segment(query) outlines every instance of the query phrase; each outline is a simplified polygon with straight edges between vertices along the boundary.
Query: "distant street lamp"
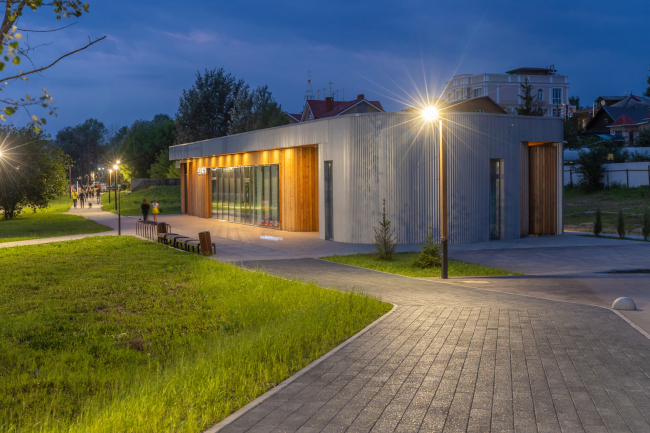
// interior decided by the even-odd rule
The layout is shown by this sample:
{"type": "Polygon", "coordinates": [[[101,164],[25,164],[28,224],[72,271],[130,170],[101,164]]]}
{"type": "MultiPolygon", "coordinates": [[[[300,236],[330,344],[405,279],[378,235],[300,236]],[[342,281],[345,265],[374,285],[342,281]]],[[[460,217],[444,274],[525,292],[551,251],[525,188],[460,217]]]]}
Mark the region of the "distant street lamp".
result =
{"type": "MultiPolygon", "coordinates": [[[[109,188],[112,187],[112,169],[109,169],[109,188]]],[[[108,189],[108,191],[109,205],[111,202],[111,198],[110,189],[108,189]]]]}
{"type": "Polygon", "coordinates": [[[447,169],[447,147],[446,138],[443,129],[443,120],[435,107],[429,106],[421,110],[422,116],[426,122],[431,123],[438,120],[439,138],[440,166],[440,231],[441,253],[441,279],[448,279],[448,202],[447,169]]]}
{"type": "Polygon", "coordinates": [[[117,164],[119,164],[119,160],[113,167],[116,171],[116,208],[118,211],[118,236],[122,235],[121,234],[121,205],[120,201],[119,188],[120,188],[118,178],[119,180],[119,167],[117,164]]]}

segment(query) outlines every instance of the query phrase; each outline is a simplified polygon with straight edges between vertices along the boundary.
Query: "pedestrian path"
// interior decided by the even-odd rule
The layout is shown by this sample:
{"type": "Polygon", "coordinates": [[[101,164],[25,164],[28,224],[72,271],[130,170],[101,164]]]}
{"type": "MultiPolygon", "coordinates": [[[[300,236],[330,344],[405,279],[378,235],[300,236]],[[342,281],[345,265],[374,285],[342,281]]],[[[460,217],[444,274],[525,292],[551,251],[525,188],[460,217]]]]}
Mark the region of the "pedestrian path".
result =
{"type": "Polygon", "coordinates": [[[393,314],[305,374],[222,428],[222,432],[447,432],[458,431],[481,432],[527,431],[538,432],[650,432],[650,341],[608,309],[533,298],[398,276],[312,259],[245,262],[246,267],[262,267],[272,274],[303,279],[343,290],[361,290],[398,305],[393,314]]]}

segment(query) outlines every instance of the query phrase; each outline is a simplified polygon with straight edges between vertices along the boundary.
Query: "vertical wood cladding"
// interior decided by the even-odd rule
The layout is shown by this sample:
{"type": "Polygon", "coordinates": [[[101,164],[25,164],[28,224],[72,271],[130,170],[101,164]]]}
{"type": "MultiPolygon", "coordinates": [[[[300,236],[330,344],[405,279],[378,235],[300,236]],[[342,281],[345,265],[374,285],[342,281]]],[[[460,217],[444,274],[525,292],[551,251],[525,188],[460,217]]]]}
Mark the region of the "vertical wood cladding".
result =
{"type": "Polygon", "coordinates": [[[529,147],[529,168],[530,172],[529,183],[529,201],[530,205],[529,218],[529,233],[533,235],[547,235],[556,234],[557,230],[557,150],[554,144],[544,144],[529,147]]]}
{"type": "Polygon", "coordinates": [[[521,238],[529,236],[529,223],[530,219],[529,214],[530,207],[529,200],[529,179],[530,175],[529,170],[529,147],[527,142],[523,142],[520,146],[520,206],[520,234],[521,238]]]}
{"type": "Polygon", "coordinates": [[[316,146],[309,146],[263,151],[258,151],[193,159],[182,165],[186,166],[187,176],[180,176],[183,181],[187,178],[188,190],[188,214],[205,218],[211,218],[211,168],[224,167],[253,166],[271,164],[279,164],[280,170],[279,177],[280,211],[280,229],[290,231],[318,231],[318,150],[316,146]]]}

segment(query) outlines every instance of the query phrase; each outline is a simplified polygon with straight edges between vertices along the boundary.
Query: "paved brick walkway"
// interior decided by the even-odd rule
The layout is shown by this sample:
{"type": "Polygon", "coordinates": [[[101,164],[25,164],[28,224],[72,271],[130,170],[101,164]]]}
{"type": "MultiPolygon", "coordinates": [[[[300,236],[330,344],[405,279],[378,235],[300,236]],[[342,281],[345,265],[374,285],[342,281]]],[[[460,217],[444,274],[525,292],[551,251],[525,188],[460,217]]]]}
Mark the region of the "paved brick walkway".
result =
{"type": "Polygon", "coordinates": [[[292,276],[345,290],[361,289],[398,305],[393,314],[295,381],[224,428],[222,432],[413,432],[417,431],[526,432],[650,432],[650,341],[610,310],[395,276],[312,259],[247,262],[248,267],[263,266],[271,273],[288,277],[292,276]]]}

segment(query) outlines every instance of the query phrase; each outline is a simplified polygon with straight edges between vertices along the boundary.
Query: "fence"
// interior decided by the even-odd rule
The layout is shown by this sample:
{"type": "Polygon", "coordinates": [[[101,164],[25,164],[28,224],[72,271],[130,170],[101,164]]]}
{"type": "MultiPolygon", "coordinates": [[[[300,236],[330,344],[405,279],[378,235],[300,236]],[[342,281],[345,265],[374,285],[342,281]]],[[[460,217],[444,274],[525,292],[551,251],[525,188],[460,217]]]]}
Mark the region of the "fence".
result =
{"type": "MultiPolygon", "coordinates": [[[[617,183],[631,187],[636,187],[646,185],[650,185],[650,163],[646,162],[639,162],[635,163],[612,163],[602,165],[606,170],[600,180],[607,186],[613,183],[617,183]]],[[[570,166],[568,170],[564,167],[564,185],[573,185],[579,183],[582,178],[582,174],[576,173],[575,166],[570,166]]]]}

